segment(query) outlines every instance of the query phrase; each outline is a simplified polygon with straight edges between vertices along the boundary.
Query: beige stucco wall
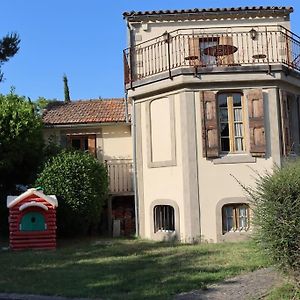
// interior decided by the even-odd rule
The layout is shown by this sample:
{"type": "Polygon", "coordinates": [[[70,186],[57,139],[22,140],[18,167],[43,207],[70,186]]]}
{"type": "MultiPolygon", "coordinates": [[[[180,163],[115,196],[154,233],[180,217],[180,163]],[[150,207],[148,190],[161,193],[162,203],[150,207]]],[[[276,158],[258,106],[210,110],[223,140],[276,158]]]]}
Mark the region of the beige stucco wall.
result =
{"type": "Polygon", "coordinates": [[[65,142],[63,140],[66,135],[73,135],[96,134],[96,142],[97,156],[99,160],[122,159],[132,159],[132,149],[131,126],[130,124],[123,124],[117,123],[109,125],[101,124],[94,126],[89,125],[71,126],[60,126],[49,128],[44,128],[44,138],[45,142],[48,142],[50,137],[54,138],[54,139],[58,144],[62,144],[65,142]]]}
{"type": "Polygon", "coordinates": [[[130,125],[111,125],[107,126],[103,126],[102,131],[103,155],[105,160],[121,158],[132,158],[132,146],[131,129],[130,125]]]}
{"type": "MultiPolygon", "coordinates": [[[[156,235],[153,231],[153,202],[163,204],[175,202],[179,210],[179,225],[177,235],[182,241],[189,242],[200,239],[210,242],[214,242],[229,239],[242,238],[239,234],[223,237],[222,232],[221,209],[224,204],[248,202],[241,186],[238,182],[254,186],[256,173],[262,174],[266,171],[271,171],[273,166],[281,163],[280,134],[278,108],[278,88],[274,83],[267,86],[265,81],[248,81],[248,84],[243,86],[239,83],[234,84],[229,75],[227,84],[215,84],[213,91],[222,91],[231,90],[245,91],[251,88],[262,88],[264,97],[265,129],[267,148],[266,158],[253,158],[249,153],[241,154],[232,154],[233,160],[227,155],[220,163],[220,159],[210,160],[202,157],[202,142],[200,96],[201,88],[192,87],[170,92],[162,92],[155,95],[135,100],[136,109],[141,112],[141,117],[137,119],[137,127],[141,127],[140,138],[141,142],[137,146],[143,158],[137,156],[137,165],[142,161],[142,166],[138,170],[138,183],[140,187],[139,200],[143,201],[140,213],[140,222],[144,231],[140,233],[142,237],[154,239],[163,239],[163,235],[156,235]],[[176,164],[172,166],[150,167],[148,161],[150,148],[146,138],[149,133],[147,129],[147,120],[149,116],[147,112],[148,103],[156,99],[167,99],[174,102],[175,112],[174,117],[175,121],[176,159],[176,164]]],[[[167,114],[162,119],[160,114],[160,126],[164,127],[169,118],[167,114]]],[[[143,90],[135,89],[135,96],[143,95],[143,90]]],[[[168,147],[168,143],[161,143],[160,147],[168,147]]],[[[160,83],[162,91],[165,83],[160,83]]],[[[249,126],[246,118],[245,125],[249,126]]]]}
{"type": "Polygon", "coordinates": [[[153,22],[154,21],[144,21],[141,23],[136,23],[132,24],[132,27],[135,38],[135,43],[138,44],[146,41],[161,35],[166,31],[171,32],[180,28],[181,29],[186,28],[184,29],[203,28],[208,29],[212,32],[219,32],[224,30],[229,33],[232,32],[231,27],[243,27],[245,28],[250,26],[254,28],[258,29],[263,26],[280,25],[290,29],[290,21],[282,17],[275,18],[262,18],[258,17],[254,18],[248,18],[245,14],[243,18],[235,18],[231,19],[227,16],[228,17],[221,19],[199,20],[185,20],[180,22],[180,23],[173,20],[167,22],[166,20],[153,22]]]}

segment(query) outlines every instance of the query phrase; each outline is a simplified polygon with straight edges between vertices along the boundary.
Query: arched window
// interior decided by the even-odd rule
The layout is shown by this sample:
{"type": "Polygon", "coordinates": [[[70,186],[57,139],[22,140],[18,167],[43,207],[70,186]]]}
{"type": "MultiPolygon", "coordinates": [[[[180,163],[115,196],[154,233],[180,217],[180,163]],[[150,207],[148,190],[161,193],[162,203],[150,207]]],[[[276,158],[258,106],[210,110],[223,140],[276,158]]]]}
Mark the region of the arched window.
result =
{"type": "Polygon", "coordinates": [[[243,110],[243,95],[240,93],[223,93],[218,95],[218,106],[219,118],[220,138],[221,152],[226,153],[241,152],[245,152],[245,142],[243,110]]]}
{"type": "Polygon", "coordinates": [[[247,231],[249,228],[249,206],[246,204],[241,203],[243,204],[228,204],[223,206],[222,210],[223,232],[223,233],[230,232],[243,231],[247,231]]]}
{"type": "Polygon", "coordinates": [[[175,216],[174,209],[172,206],[168,205],[156,205],[154,208],[154,231],[155,233],[159,231],[166,231],[170,232],[175,231],[175,216]]]}

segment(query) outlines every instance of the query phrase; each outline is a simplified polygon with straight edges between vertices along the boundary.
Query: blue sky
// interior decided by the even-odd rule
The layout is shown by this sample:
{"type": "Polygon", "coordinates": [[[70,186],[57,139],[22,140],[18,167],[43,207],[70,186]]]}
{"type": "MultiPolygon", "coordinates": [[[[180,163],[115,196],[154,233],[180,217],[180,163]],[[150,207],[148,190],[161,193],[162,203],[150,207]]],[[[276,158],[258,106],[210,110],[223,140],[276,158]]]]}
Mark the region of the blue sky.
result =
{"type": "Polygon", "coordinates": [[[126,47],[126,27],[122,15],[123,11],[141,10],[177,9],[219,7],[255,6],[260,5],[293,6],[295,11],[292,15],[292,30],[300,36],[300,0],[267,0],[263,1],[249,0],[230,1],[218,0],[203,1],[185,0],[114,0],[108,1],[102,0],[1,0],[0,23],[0,38],[7,33],[15,31],[19,33],[21,40],[20,52],[1,68],[4,73],[5,81],[0,83],[0,93],[8,93],[11,86],[15,87],[18,94],[26,96],[34,100],[41,96],[51,99],[63,99],[63,84],[62,77],[64,73],[68,76],[70,92],[72,100],[84,99],[124,97],[123,80],[122,49],[126,47]]]}

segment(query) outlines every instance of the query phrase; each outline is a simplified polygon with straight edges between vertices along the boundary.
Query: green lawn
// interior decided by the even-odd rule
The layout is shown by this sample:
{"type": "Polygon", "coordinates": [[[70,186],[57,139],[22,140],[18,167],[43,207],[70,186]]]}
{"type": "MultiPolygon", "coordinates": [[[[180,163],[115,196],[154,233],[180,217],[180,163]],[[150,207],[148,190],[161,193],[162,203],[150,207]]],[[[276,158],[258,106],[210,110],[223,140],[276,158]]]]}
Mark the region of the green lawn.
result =
{"type": "MultiPolygon", "coordinates": [[[[73,297],[97,297],[105,299],[169,299],[177,293],[202,288],[208,285],[243,272],[247,272],[264,266],[265,262],[251,242],[236,243],[188,245],[164,243],[158,243],[141,240],[122,240],[86,239],[60,242],[57,251],[33,251],[13,252],[0,250],[0,292],[28,293],[50,295],[59,295],[73,297]]],[[[0,249],[5,245],[0,240],[0,249]]]]}

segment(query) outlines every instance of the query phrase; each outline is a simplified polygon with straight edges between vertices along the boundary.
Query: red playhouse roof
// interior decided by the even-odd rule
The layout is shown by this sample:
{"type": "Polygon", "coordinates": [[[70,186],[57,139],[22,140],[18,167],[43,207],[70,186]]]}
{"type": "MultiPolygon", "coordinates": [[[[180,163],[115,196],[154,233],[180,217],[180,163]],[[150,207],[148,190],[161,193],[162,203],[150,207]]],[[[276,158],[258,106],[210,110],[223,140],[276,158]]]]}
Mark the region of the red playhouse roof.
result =
{"type": "MultiPolygon", "coordinates": [[[[11,208],[17,204],[24,199],[29,197],[33,195],[39,198],[43,199],[54,207],[57,207],[58,205],[57,199],[55,195],[46,195],[40,190],[35,189],[37,188],[30,188],[25,192],[18,196],[7,196],[7,208],[11,208]]],[[[19,209],[22,210],[28,207],[35,206],[41,207],[42,208],[46,210],[48,210],[47,206],[43,204],[39,203],[35,201],[32,201],[21,205],[19,209]]]]}

